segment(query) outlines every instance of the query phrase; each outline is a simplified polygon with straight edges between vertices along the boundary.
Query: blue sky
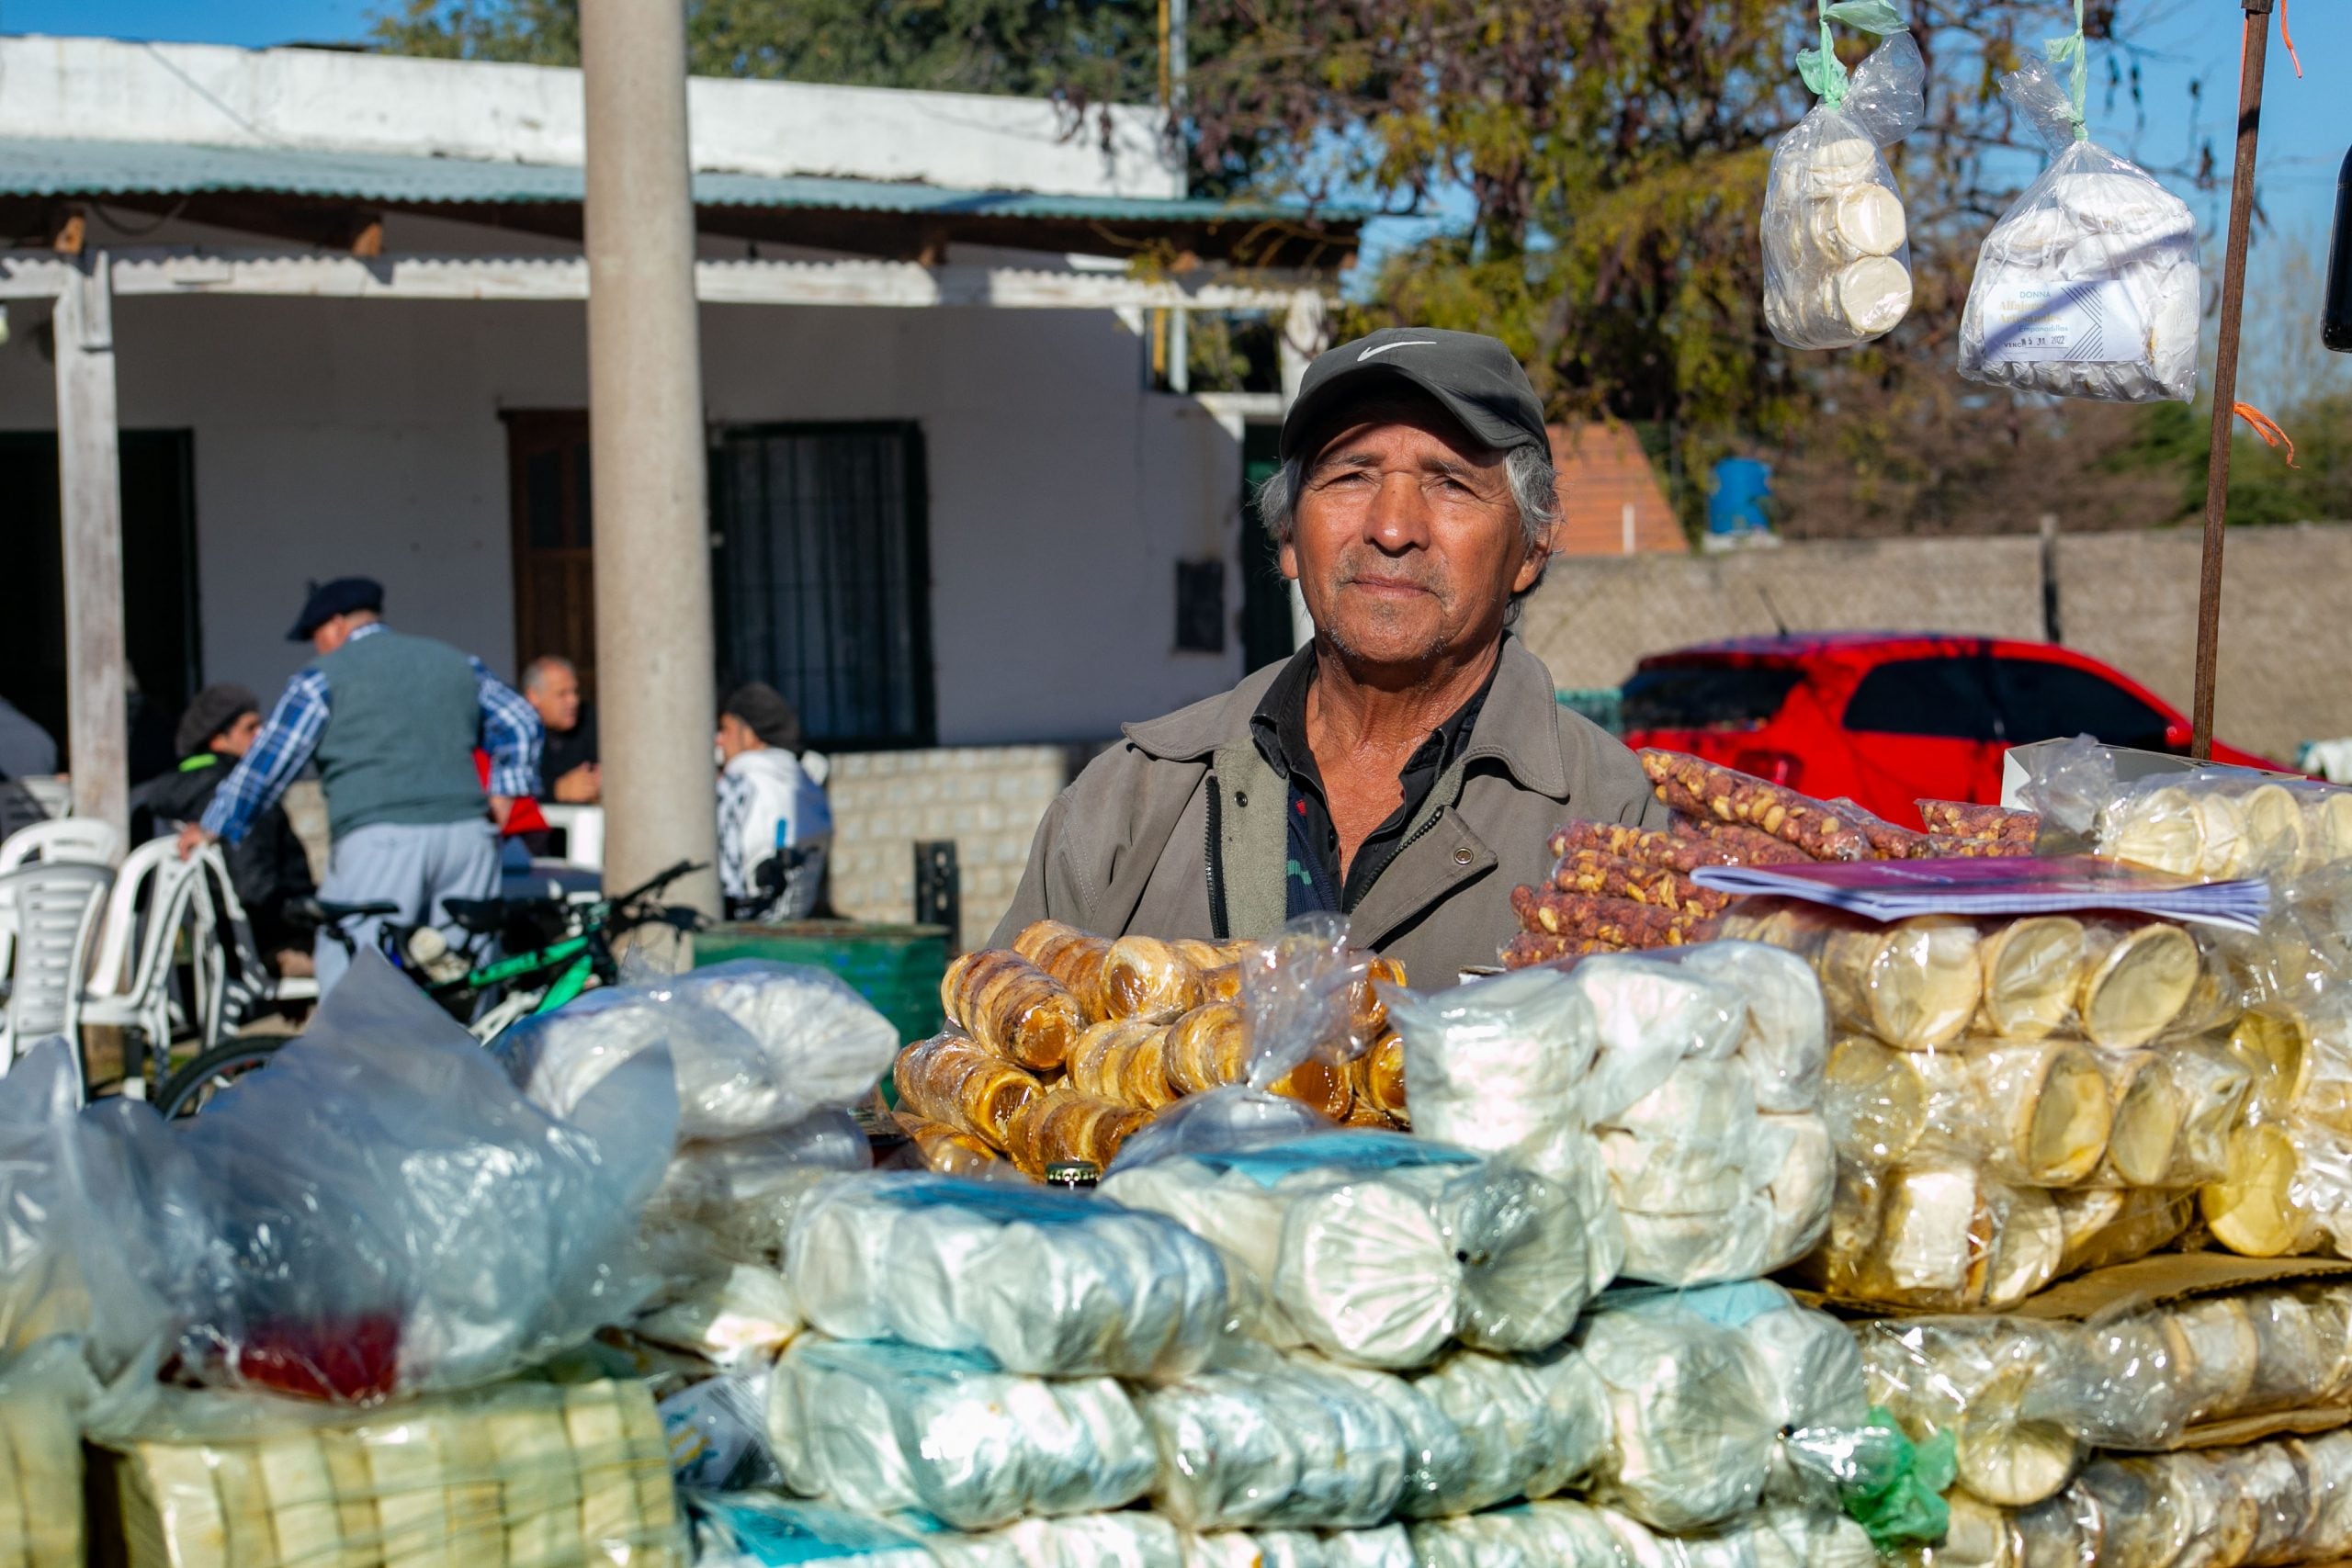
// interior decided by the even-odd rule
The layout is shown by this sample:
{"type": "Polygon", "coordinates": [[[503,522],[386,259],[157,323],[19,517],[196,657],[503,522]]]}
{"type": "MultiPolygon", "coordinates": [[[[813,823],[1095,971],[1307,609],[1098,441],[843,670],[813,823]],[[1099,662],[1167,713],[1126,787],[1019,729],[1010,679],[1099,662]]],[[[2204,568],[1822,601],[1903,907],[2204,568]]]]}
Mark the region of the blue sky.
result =
{"type": "MultiPolygon", "coordinates": [[[[2224,0],[2123,0],[2122,19],[2137,43],[2143,107],[2136,111],[2126,96],[2107,107],[2102,61],[2093,85],[2093,135],[2115,150],[2159,164],[2188,162],[2199,139],[2213,137],[2226,184],[2241,12],[2224,0]],[[2192,79],[2205,86],[2201,108],[2189,96],[2192,79]]],[[[2273,38],[2257,185],[2267,215],[2281,228],[2305,231],[2324,228],[2332,210],[2336,170],[2352,138],[2352,115],[2345,109],[2346,83],[2352,83],[2352,0],[2286,0],[2308,76],[2298,82],[2273,38]]],[[[361,37],[379,0],[0,0],[0,31],[73,33],[259,46],[293,41],[345,41],[361,37]]],[[[2184,193],[2215,228],[2226,211],[2226,190],[2184,193]]],[[[2052,31],[2060,31],[2061,0],[2051,0],[2052,31]]]]}

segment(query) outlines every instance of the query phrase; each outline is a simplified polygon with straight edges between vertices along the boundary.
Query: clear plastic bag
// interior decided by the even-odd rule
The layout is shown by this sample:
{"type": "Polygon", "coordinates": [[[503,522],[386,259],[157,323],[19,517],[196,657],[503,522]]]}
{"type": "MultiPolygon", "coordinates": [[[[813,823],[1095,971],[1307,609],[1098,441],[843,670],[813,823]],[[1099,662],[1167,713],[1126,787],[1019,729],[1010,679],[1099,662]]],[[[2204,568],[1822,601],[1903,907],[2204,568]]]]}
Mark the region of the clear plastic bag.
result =
{"type": "MultiPolygon", "coordinates": [[[[914,1529],[830,1506],[797,1501],[761,1492],[693,1493],[686,1495],[695,1544],[694,1562],[707,1568],[799,1568],[814,1564],[854,1564],[855,1568],[940,1568],[941,1560],[914,1529]]],[[[997,1559],[981,1559],[987,1568],[996,1568],[997,1559]]]]}
{"type": "MultiPolygon", "coordinates": [[[[2026,1506],[2059,1494],[2075,1473],[2086,1450],[2074,1425],[2083,1404],[2067,1382],[2072,1360],[2088,1347],[2079,1325],[1987,1315],[1975,1318],[1925,1318],[1870,1323],[1859,1330],[1870,1403],[1889,1411],[1909,1437],[1923,1443],[1947,1432],[1955,1438],[1959,1479],[1972,1495],[2001,1506],[2026,1506]]],[[[2162,1361],[2131,1375],[2136,1390],[2163,1382],[2162,1361]]]]}
{"type": "MultiPolygon", "coordinates": [[[[68,1043],[54,1037],[27,1051],[0,1081],[0,1353],[17,1354],[54,1335],[83,1335],[90,1329],[94,1303],[91,1286],[106,1280],[85,1281],[81,1254],[95,1250],[102,1266],[108,1248],[77,1245],[104,1235],[102,1226],[76,1223],[74,1209],[85,1135],[77,1127],[81,1094],[68,1043]]],[[[89,1146],[103,1160],[103,1142],[89,1146]]]]}
{"type": "Polygon", "coordinates": [[[795,1217],[784,1268],[809,1325],[841,1339],[895,1338],[936,1349],[984,1353],[1007,1371],[1036,1376],[1158,1377],[1201,1366],[1222,1339],[1228,1313],[1227,1272],[1216,1251],[1176,1224],[1091,1197],[919,1174],[877,1173],[840,1178],[812,1192],[795,1217]]]}
{"type": "Polygon", "coordinates": [[[126,1185],[147,1201],[135,1221],[129,1204],[114,1238],[167,1304],[180,1371],[200,1380],[347,1401],[471,1387],[513,1371],[627,1317],[653,1284],[635,1241],[641,1209],[659,1181],[673,1145],[677,1100],[667,1054],[655,1047],[621,1061],[560,1121],[522,1095],[464,1030],[387,964],[364,954],[299,1038],[189,1121],[167,1126],[132,1107],[112,1123],[126,1185]]]}
{"type": "Polygon", "coordinates": [[[797,1204],[817,1182],[832,1174],[866,1169],[872,1165],[871,1145],[854,1117],[845,1111],[825,1111],[775,1131],[718,1142],[684,1144],[673,1157],[646,1209],[642,1233],[665,1272],[691,1276],[707,1271],[715,1261],[776,1263],[797,1204]]]}
{"type": "Polygon", "coordinates": [[[1416,1523],[1408,1528],[1412,1549],[1420,1568],[1680,1568],[1682,1558],[1668,1555],[1669,1549],[1636,1522],[1577,1502],[1560,1501],[1416,1523]]]}
{"type": "Polygon", "coordinates": [[[921,1508],[960,1530],[990,1529],[1028,1515],[1080,1514],[1122,1507],[1149,1489],[1159,1465],[1149,1435],[1119,1383],[1108,1378],[1046,1380],[1003,1372],[979,1358],[884,1342],[846,1342],[805,1336],[784,1355],[771,1378],[768,1432],[779,1467],[791,1489],[876,1514],[921,1508]]]}
{"type": "MultiPolygon", "coordinates": [[[[1025,1519],[985,1534],[925,1533],[922,1541],[941,1568],[1193,1568],[1187,1555],[1188,1542],[1169,1521],[1145,1512],[1122,1512],[1025,1519]]],[[[1267,1568],[1283,1560],[1268,1556],[1267,1568]]]]}
{"type": "Polygon", "coordinates": [[[98,1387],[71,1340],[51,1339],[11,1359],[0,1372],[0,1438],[6,1438],[12,1473],[7,1495],[16,1501],[0,1507],[0,1559],[32,1568],[80,1568],[84,1556],[82,1414],[98,1394],[98,1387]]]}
{"type": "Polygon", "coordinates": [[[1387,1403],[1345,1377],[1303,1360],[1265,1356],[1240,1366],[1204,1371],[1139,1393],[1138,1404],[1163,1459],[1152,1496],[1154,1507],[1186,1530],[1367,1528],[1387,1520],[1405,1491],[1408,1467],[1407,1434],[1387,1403]]]}
{"type": "Polygon", "coordinates": [[[1241,1298],[1258,1333],[1279,1344],[1305,1344],[1338,1359],[1373,1367],[1412,1368],[1429,1364],[1452,1338],[1498,1351],[1543,1348],[1566,1336],[1586,1297],[1588,1225],[1571,1191],[1523,1168],[1426,1141],[1377,1132],[1336,1131],[1283,1142],[1170,1157],[1114,1171],[1102,1186],[1105,1197],[1168,1215],[1215,1245],[1243,1280],[1241,1298]]]}
{"type": "Polygon", "coordinates": [[[1593,1495],[1661,1530],[1694,1530],[1722,1524],[1756,1506],[1771,1471],[1780,1433],[1770,1374],[1757,1350],[1742,1334],[1668,1294],[1635,1293],[1626,1300],[1608,1299],[1582,1325],[1578,1348],[1606,1388],[1611,1420],[1611,1445],[1592,1490],[1593,1495]]]}
{"type": "Polygon", "coordinates": [[[2052,152],[2052,163],[2010,206],[1983,242],[1960,330],[1957,368],[1964,378],[2042,394],[2127,402],[2194,400],[2201,310],[2197,224],[2188,206],[2141,168],[2086,140],[2065,90],[2041,61],[2030,58],[2001,80],[2002,93],[2052,152]]]}
{"type": "Polygon", "coordinates": [[[1796,349],[1846,348],[1883,336],[1903,320],[1913,299],[1906,224],[1900,192],[1882,152],[1917,128],[1923,117],[1925,69],[1917,46],[1906,31],[1886,38],[1855,71],[1841,105],[1819,104],[1774,146],[1762,219],[1765,268],[1765,320],[1779,342],[1796,349]]]}
{"type": "Polygon", "coordinates": [[[2051,1191],[2003,1182],[1971,1162],[1953,1156],[1919,1154],[1883,1169],[1842,1160],[1836,1198],[1822,1247],[1805,1260],[1805,1273],[1833,1293],[1850,1300],[1935,1311],[2001,1311],[2014,1306],[2057,1277],[2066,1259],[2067,1237],[2064,1211],[2051,1191]]]}
{"type": "Polygon", "coordinates": [[[899,1044],[893,1026],[836,976],[816,967],[741,960],[642,986],[612,987],[592,991],[554,1012],[526,1020],[500,1038],[513,1075],[534,1100],[564,1116],[620,1062],[657,1045],[666,1048],[677,1079],[682,1139],[722,1139],[786,1127],[820,1110],[845,1110],[865,1097],[888,1069],[899,1044]]]}
{"type": "Polygon", "coordinates": [[[239,1568],[308,1568],[324,1562],[561,1562],[683,1568],[687,1559],[661,1420],[644,1386],[631,1381],[572,1383],[508,1382],[461,1394],[434,1396],[375,1412],[352,1412],[251,1396],[161,1394],[137,1431],[107,1434],[130,1563],[140,1565],[234,1563],[239,1568]]]}

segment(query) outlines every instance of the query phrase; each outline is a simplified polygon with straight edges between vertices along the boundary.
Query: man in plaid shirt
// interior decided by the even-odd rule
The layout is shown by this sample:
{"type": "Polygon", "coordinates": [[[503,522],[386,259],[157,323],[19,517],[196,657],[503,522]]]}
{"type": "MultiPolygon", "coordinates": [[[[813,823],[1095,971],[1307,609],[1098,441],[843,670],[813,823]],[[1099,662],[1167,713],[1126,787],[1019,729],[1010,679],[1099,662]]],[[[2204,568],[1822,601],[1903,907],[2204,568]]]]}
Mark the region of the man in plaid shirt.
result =
{"type": "MultiPolygon", "coordinates": [[[[476,660],[441,642],[395,632],[382,622],[383,588],[369,579],[350,577],[315,587],[289,637],[311,643],[319,657],[291,679],[250,750],[219,787],[201,821],[182,830],[182,855],[207,840],[237,841],[311,760],[319,763],[333,843],[329,873],[318,894],[322,903],[390,903],[399,913],[349,923],[349,934],[362,946],[376,945],[383,924],[447,923],[447,899],[493,897],[500,883],[497,829],[514,802],[537,791],[542,728],[530,704],[476,660]],[[472,758],[477,744],[492,759],[488,796],[477,778],[472,758]]],[[[322,993],[338,981],[349,960],[340,942],[322,931],[313,949],[322,993]]]]}

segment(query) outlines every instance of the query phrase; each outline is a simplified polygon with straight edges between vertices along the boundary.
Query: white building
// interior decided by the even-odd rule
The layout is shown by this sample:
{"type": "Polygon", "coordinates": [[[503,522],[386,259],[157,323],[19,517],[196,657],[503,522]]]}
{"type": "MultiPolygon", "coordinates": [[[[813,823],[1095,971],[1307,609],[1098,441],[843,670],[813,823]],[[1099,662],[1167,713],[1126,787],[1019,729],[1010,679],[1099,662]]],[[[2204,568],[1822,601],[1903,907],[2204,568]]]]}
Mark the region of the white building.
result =
{"type": "MultiPolygon", "coordinates": [[[[0,492],[8,504],[9,613],[0,618],[0,691],[66,738],[66,602],[105,570],[74,520],[106,516],[97,444],[110,390],[119,434],[128,660],[161,734],[196,684],[232,679],[269,694],[306,654],[284,637],[309,580],[364,572],[386,582],[392,620],[476,651],[507,673],[537,653],[569,653],[592,673],[579,73],[286,48],[264,51],[18,37],[0,41],[0,293],[10,311],[0,359],[0,492]],[[70,491],[61,573],[57,449],[62,405],[70,491]]],[[[1042,101],[696,79],[691,96],[721,682],[763,677],[797,699],[814,739],[836,752],[1090,739],[1226,686],[1244,671],[1246,620],[1261,652],[1288,622],[1244,543],[1243,452],[1264,447],[1282,394],[1185,397],[1152,388],[1153,311],[1169,308],[1264,310],[1283,324],[1287,385],[1321,333],[1319,299],[1353,244],[1353,224],[1188,199],[1158,152],[1156,111],[1121,108],[1075,132],[1042,101]]]]}

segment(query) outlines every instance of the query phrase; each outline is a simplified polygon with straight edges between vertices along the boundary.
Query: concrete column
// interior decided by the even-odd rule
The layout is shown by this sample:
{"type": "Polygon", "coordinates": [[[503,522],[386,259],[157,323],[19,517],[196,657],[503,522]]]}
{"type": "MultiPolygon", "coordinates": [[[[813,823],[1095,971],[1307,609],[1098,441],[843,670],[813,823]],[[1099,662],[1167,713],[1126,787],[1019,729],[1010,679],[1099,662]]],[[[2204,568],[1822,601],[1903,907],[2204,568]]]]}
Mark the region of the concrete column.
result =
{"type": "Polygon", "coordinates": [[[120,483],[108,256],[103,250],[78,257],[77,269],[57,305],[53,320],[69,708],[68,740],[75,814],[107,821],[123,837],[128,831],[126,671],[120,483]]]}
{"type": "MultiPolygon", "coordinates": [[[[710,863],[716,849],[713,740],[716,709],[705,442],[702,416],[682,0],[582,0],[580,25],[585,95],[586,243],[599,716],[606,820],[605,885],[623,890],[682,858],[710,863]]],[[[719,899],[714,871],[672,886],[671,897],[717,913],[719,899]]]]}

